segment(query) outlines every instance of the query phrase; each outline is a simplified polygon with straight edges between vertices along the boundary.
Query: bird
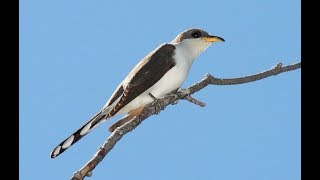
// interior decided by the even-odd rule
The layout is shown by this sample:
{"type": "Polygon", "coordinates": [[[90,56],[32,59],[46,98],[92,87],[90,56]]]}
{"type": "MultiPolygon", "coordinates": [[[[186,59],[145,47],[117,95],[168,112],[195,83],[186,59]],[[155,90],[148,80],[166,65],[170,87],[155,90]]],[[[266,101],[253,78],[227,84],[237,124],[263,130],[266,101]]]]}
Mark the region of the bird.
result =
{"type": "Polygon", "coordinates": [[[202,52],[215,42],[221,42],[225,41],[222,37],[211,35],[204,30],[197,28],[191,28],[180,33],[169,43],[163,43],[143,58],[138,63],[118,86],[107,102],[100,111],[85,123],[76,131],[53,149],[50,155],[51,158],[55,158],[66,150],[100,124],[112,117],[118,115],[125,114],[124,118],[123,118],[109,127],[109,131],[113,132],[117,128],[129,121],[134,117],[138,115],[142,112],[144,106],[155,101],[168,94],[177,91],[185,80],[194,61],[202,52]]]}

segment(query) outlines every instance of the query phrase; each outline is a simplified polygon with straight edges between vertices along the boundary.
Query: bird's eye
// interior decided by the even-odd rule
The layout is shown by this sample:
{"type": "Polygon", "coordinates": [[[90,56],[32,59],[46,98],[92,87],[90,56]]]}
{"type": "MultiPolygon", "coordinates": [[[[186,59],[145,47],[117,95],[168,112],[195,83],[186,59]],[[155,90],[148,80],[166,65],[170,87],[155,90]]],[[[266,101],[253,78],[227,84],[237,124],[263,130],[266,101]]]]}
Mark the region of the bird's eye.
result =
{"type": "Polygon", "coordinates": [[[192,37],[197,38],[201,37],[202,35],[200,31],[196,31],[192,32],[191,36],[192,34],[192,37]]]}

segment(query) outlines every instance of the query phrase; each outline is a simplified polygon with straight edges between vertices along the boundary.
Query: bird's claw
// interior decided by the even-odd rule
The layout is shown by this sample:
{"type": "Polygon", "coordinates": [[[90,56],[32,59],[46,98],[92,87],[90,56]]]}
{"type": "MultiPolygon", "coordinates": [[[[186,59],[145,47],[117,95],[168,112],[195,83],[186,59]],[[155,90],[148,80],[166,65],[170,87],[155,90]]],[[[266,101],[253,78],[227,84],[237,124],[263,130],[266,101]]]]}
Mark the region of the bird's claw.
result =
{"type": "Polygon", "coordinates": [[[149,92],[149,96],[153,98],[154,101],[152,102],[152,106],[156,107],[155,108],[155,114],[159,114],[160,111],[163,110],[164,102],[160,99],[158,99],[150,93],[149,92]]]}
{"type": "Polygon", "coordinates": [[[179,103],[179,100],[176,100],[170,104],[174,105],[179,103]]]}
{"type": "Polygon", "coordinates": [[[190,94],[190,90],[188,89],[179,89],[177,92],[178,95],[188,96],[190,94]]]}

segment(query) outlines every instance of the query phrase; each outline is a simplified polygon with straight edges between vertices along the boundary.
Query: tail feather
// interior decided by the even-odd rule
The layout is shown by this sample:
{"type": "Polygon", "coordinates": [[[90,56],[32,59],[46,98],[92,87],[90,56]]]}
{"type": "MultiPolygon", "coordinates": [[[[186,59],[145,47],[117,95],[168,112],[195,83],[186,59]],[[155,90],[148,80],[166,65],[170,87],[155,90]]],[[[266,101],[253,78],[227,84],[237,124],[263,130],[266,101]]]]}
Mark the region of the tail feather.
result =
{"type": "Polygon", "coordinates": [[[99,113],[92,118],[87,122],[80,128],[70,136],[63,141],[56,147],[55,147],[51,153],[50,157],[53,158],[57,157],[59,155],[78,141],[87,134],[99,124],[99,123],[103,121],[103,119],[107,117],[107,116],[102,114],[100,111],[99,113]]]}

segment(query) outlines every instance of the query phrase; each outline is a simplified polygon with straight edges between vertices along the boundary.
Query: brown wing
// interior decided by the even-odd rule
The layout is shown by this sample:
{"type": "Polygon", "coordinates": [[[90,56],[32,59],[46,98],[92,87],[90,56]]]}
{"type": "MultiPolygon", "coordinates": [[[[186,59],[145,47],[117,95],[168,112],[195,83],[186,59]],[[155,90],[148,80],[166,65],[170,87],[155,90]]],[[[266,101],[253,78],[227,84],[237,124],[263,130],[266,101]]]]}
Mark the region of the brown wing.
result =
{"type": "Polygon", "coordinates": [[[107,107],[111,105],[113,103],[122,95],[124,90],[123,87],[122,83],[121,83],[114,92],[106,104],[105,107],[107,107]]]}
{"type": "Polygon", "coordinates": [[[175,46],[170,44],[165,44],[156,51],[152,55],[145,57],[147,58],[146,63],[142,66],[140,68],[125,88],[122,94],[121,98],[114,108],[109,112],[108,117],[115,115],[119,110],[125,106],[142,93],[148,89],[152,86],[164,76],[164,74],[168,72],[175,64],[173,57],[175,48],[175,46]]]}

